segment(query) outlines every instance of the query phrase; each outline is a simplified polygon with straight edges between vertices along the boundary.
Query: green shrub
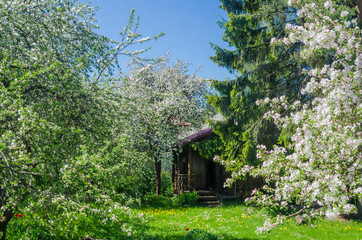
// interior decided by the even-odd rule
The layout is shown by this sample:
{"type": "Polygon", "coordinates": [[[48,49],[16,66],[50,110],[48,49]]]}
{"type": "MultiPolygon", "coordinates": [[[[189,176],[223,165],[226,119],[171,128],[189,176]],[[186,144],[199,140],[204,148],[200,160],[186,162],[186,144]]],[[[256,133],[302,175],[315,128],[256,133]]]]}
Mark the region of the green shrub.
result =
{"type": "Polygon", "coordinates": [[[181,205],[195,205],[197,202],[199,198],[199,196],[197,192],[195,191],[191,192],[186,192],[179,195],[178,196],[178,200],[181,205]]]}
{"type": "Polygon", "coordinates": [[[163,171],[161,174],[161,191],[162,195],[171,197],[173,195],[172,178],[172,174],[168,171],[163,171]]]}
{"type": "Polygon", "coordinates": [[[147,207],[164,208],[168,208],[177,207],[178,205],[177,201],[178,199],[174,197],[170,197],[153,195],[148,195],[144,197],[142,204],[143,207],[147,207]]]}

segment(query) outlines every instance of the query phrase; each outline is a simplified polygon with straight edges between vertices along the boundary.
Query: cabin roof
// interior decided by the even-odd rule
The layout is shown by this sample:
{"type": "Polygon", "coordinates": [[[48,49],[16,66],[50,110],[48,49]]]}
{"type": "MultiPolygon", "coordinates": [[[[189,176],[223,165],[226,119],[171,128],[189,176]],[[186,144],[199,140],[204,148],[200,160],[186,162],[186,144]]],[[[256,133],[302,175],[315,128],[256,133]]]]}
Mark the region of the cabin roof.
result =
{"type": "Polygon", "coordinates": [[[214,131],[213,133],[213,128],[206,128],[186,137],[178,142],[177,144],[176,142],[176,146],[181,146],[190,144],[195,142],[199,142],[213,138],[215,135],[214,131]]]}

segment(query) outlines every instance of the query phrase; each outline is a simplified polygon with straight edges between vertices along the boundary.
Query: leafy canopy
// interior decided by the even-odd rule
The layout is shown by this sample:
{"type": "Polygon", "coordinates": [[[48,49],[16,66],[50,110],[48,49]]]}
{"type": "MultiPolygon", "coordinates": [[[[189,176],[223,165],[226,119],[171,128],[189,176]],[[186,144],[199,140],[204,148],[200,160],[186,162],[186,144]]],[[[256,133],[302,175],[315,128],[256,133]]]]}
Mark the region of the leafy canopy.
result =
{"type": "Polygon", "coordinates": [[[120,34],[121,42],[113,41],[95,32],[94,8],[76,1],[60,0],[13,1],[0,0],[0,28],[2,33],[0,37],[0,188],[0,222],[2,238],[5,239],[5,227],[15,213],[20,212],[48,226],[61,227],[57,222],[65,218],[70,222],[78,216],[69,213],[76,212],[82,215],[91,214],[101,214],[103,219],[121,223],[131,216],[130,211],[114,201],[122,197],[116,192],[112,182],[123,161],[136,158],[142,159],[142,154],[132,153],[132,150],[117,151],[121,158],[115,158],[111,151],[116,142],[123,147],[128,139],[116,130],[121,129],[123,116],[116,101],[121,98],[120,93],[114,90],[115,85],[120,84],[119,78],[112,77],[119,67],[116,59],[121,55],[140,60],[139,54],[148,48],[133,52],[126,49],[130,46],[143,43],[151,40],[135,32],[138,24],[132,11],[129,23],[120,34]],[[103,186],[113,186],[108,189],[103,186]],[[100,205],[105,210],[99,210],[100,205]]]}

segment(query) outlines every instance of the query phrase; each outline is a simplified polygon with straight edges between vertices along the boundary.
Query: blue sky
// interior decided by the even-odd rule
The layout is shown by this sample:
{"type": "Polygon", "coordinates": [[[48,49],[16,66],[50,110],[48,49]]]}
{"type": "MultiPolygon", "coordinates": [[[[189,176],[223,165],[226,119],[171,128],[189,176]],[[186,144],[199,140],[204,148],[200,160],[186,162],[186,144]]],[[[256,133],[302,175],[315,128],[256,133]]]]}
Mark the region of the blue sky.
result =
{"type": "Polygon", "coordinates": [[[222,41],[223,30],[217,25],[217,21],[227,17],[224,11],[218,7],[220,4],[219,0],[89,0],[90,5],[99,7],[96,16],[100,28],[98,32],[115,40],[120,40],[119,33],[126,26],[131,9],[136,9],[136,14],[140,15],[140,20],[138,32],[145,36],[153,36],[161,32],[165,32],[165,36],[152,43],[152,49],[147,54],[147,56],[160,56],[169,51],[173,62],[177,59],[183,60],[193,64],[190,68],[192,74],[200,67],[202,71],[197,73],[198,76],[206,78],[214,78],[218,80],[223,80],[228,77],[235,78],[226,69],[219,67],[208,58],[215,55],[208,42],[211,42],[227,48],[227,44],[222,41]]]}

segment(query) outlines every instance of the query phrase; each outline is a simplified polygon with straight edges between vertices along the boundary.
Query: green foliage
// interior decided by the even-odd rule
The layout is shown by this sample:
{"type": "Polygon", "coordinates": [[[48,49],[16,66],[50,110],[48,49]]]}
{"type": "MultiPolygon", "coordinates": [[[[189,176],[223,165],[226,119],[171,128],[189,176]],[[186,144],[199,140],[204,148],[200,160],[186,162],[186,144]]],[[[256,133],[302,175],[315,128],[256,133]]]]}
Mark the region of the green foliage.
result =
{"type": "MultiPolygon", "coordinates": [[[[120,203],[136,198],[150,189],[147,185],[148,171],[144,171],[148,165],[149,158],[143,154],[134,151],[134,140],[124,134],[124,121],[127,113],[119,105],[123,97],[115,86],[120,84],[120,79],[112,77],[115,72],[120,74],[117,59],[121,54],[141,61],[139,53],[144,52],[147,48],[134,52],[127,50],[127,46],[135,46],[152,38],[141,39],[141,35],[136,33],[138,22],[132,11],[129,22],[121,35],[122,42],[113,41],[97,33],[93,8],[86,4],[65,0],[14,1],[0,0],[1,17],[0,26],[2,33],[0,40],[0,177],[0,208],[1,230],[11,218],[12,214],[5,218],[5,212],[19,211],[47,227],[54,228],[64,226],[64,219],[72,221],[81,216],[94,215],[107,221],[120,222],[130,213],[120,203]],[[130,186],[130,182],[135,180],[138,176],[134,190],[130,186]],[[143,167],[136,168],[132,164],[143,167]]],[[[68,234],[67,229],[63,228],[64,234],[68,234]]]]}
{"type": "Polygon", "coordinates": [[[159,195],[146,195],[143,200],[142,207],[144,208],[148,207],[155,208],[173,208],[179,206],[178,199],[177,197],[170,197],[159,195]]]}
{"type": "Polygon", "coordinates": [[[190,123],[193,128],[199,128],[208,116],[208,112],[205,106],[207,101],[204,97],[209,92],[209,84],[207,80],[199,78],[194,75],[188,73],[188,64],[180,61],[173,64],[166,58],[158,58],[156,62],[152,64],[145,62],[139,62],[133,65],[129,75],[126,78],[122,79],[122,83],[119,87],[123,97],[119,103],[123,111],[127,113],[126,119],[124,122],[124,130],[126,134],[132,136],[135,149],[146,154],[154,160],[155,172],[156,195],[161,193],[161,166],[171,162],[174,145],[181,133],[191,130],[179,124],[185,119],[190,123]]]}
{"type": "Polygon", "coordinates": [[[165,196],[171,197],[173,194],[173,193],[172,175],[170,171],[162,171],[161,174],[161,193],[165,196]]]}
{"type": "Polygon", "coordinates": [[[130,202],[131,203],[138,200],[147,194],[152,194],[154,190],[154,181],[153,183],[154,173],[152,170],[152,159],[145,154],[146,153],[139,152],[133,149],[129,138],[124,138],[113,144],[108,144],[101,153],[102,160],[106,163],[108,170],[104,173],[102,181],[105,188],[114,190],[122,203],[130,202]]]}
{"type": "Polygon", "coordinates": [[[201,156],[205,158],[206,159],[214,159],[212,158],[216,155],[221,155],[223,150],[223,146],[221,140],[218,138],[216,138],[211,140],[193,143],[192,142],[191,146],[194,150],[199,152],[201,156]]]}
{"type": "Polygon", "coordinates": [[[196,204],[199,198],[199,196],[197,192],[195,191],[191,192],[185,192],[179,195],[178,196],[178,200],[179,202],[182,206],[187,205],[192,206],[196,204]]]}
{"type": "MultiPolygon", "coordinates": [[[[316,52],[309,60],[302,59],[298,54],[302,47],[301,41],[293,44],[281,44],[277,46],[270,44],[273,38],[278,39],[282,38],[286,35],[285,26],[289,24],[300,24],[308,19],[299,19],[296,14],[297,10],[287,4],[287,1],[221,0],[221,6],[229,16],[218,23],[224,31],[223,40],[229,44],[229,48],[224,48],[211,44],[216,54],[211,59],[220,66],[224,67],[237,76],[235,80],[214,81],[213,86],[217,93],[208,97],[208,103],[213,106],[221,113],[224,119],[223,121],[211,121],[211,125],[221,141],[224,148],[221,155],[222,159],[228,162],[236,161],[238,166],[246,163],[250,165],[257,165],[258,163],[255,158],[255,147],[259,144],[263,144],[269,149],[277,143],[288,145],[293,128],[283,130],[281,136],[279,130],[271,121],[264,118],[264,114],[269,110],[266,106],[258,106],[255,101],[267,98],[271,99],[285,95],[289,103],[299,100],[303,103],[309,103],[314,96],[303,96],[300,92],[306,81],[306,75],[302,72],[302,68],[309,68],[330,63],[335,53],[331,51],[316,52]]],[[[348,18],[356,18],[355,1],[337,1],[338,6],[333,16],[337,18],[344,9],[353,13],[348,18]]],[[[325,3],[316,1],[317,6],[325,3]]],[[[280,112],[281,116],[288,112],[280,112]]]]}
{"type": "Polygon", "coordinates": [[[215,240],[219,239],[218,236],[207,232],[208,231],[197,229],[191,231],[186,234],[185,239],[190,240],[215,240]]]}
{"type": "Polygon", "coordinates": [[[7,236],[9,240],[22,239],[36,239],[49,240],[56,239],[63,240],[84,238],[87,234],[95,238],[106,239],[123,239],[127,238],[127,233],[122,230],[123,226],[134,225],[140,224],[141,223],[134,219],[122,219],[122,223],[115,221],[102,222],[104,219],[94,214],[90,214],[86,216],[82,215],[72,216],[73,220],[65,218],[57,224],[59,225],[50,226],[38,221],[31,216],[25,216],[21,219],[14,220],[10,223],[7,236]]]}
{"type": "Polygon", "coordinates": [[[292,134],[293,134],[295,130],[295,125],[294,127],[288,126],[287,128],[283,128],[278,139],[278,144],[283,145],[286,149],[291,150],[290,147],[292,134]]]}
{"type": "MultiPolygon", "coordinates": [[[[170,160],[173,145],[182,129],[176,122],[185,119],[196,127],[205,121],[205,100],[203,96],[208,90],[208,82],[187,72],[187,65],[181,62],[170,64],[165,58],[143,59],[140,54],[147,51],[149,47],[134,50],[138,46],[162,35],[144,38],[137,32],[138,19],[132,10],[127,27],[120,33],[121,43],[96,33],[97,26],[94,17],[94,8],[76,1],[66,0],[11,1],[0,0],[0,26],[2,33],[0,42],[0,219],[9,213],[9,217],[0,222],[1,228],[9,222],[14,211],[19,211],[52,228],[64,226],[64,219],[74,221],[81,216],[93,215],[106,221],[122,223],[124,216],[134,217],[124,205],[138,205],[144,195],[154,192],[152,176],[160,171],[152,171],[153,163],[170,160]],[[118,62],[120,56],[130,57],[131,69],[128,73],[122,72],[118,62]]],[[[170,194],[169,181],[164,190],[170,194]]],[[[70,234],[71,229],[64,229],[64,234],[70,234]]]]}
{"type": "Polygon", "coordinates": [[[212,85],[219,93],[208,97],[208,103],[215,107],[224,117],[224,121],[211,121],[215,133],[219,136],[224,148],[222,159],[229,162],[236,161],[239,166],[244,164],[255,165],[259,164],[255,157],[256,145],[261,143],[270,147],[278,141],[279,131],[270,121],[265,120],[263,116],[268,108],[256,106],[255,102],[266,97],[273,98],[286,93],[289,98],[301,97],[296,95],[301,87],[303,76],[300,72],[301,64],[296,57],[296,52],[300,47],[298,43],[290,46],[271,47],[270,42],[273,37],[278,38],[285,36],[284,28],[287,23],[294,23],[298,21],[295,17],[296,10],[289,7],[286,1],[236,1],[222,0],[222,7],[228,14],[228,20],[221,21],[220,25],[224,30],[224,39],[233,49],[231,50],[212,45],[216,55],[211,58],[215,63],[228,69],[239,76],[234,80],[216,81],[212,85]]]}

